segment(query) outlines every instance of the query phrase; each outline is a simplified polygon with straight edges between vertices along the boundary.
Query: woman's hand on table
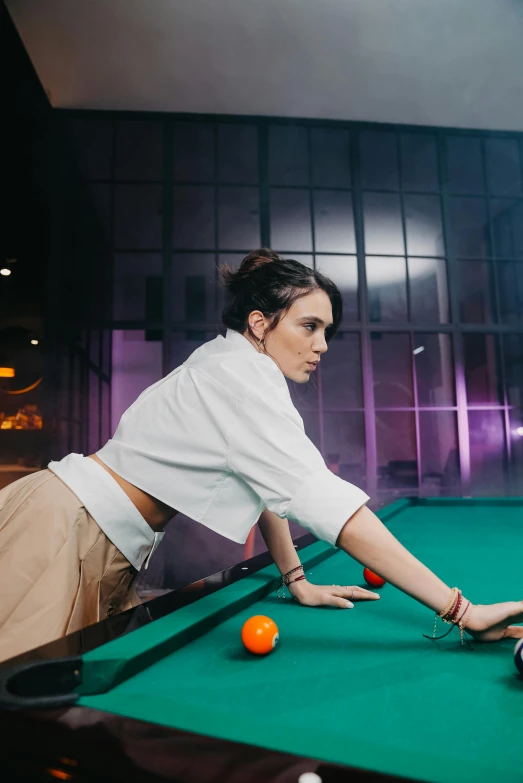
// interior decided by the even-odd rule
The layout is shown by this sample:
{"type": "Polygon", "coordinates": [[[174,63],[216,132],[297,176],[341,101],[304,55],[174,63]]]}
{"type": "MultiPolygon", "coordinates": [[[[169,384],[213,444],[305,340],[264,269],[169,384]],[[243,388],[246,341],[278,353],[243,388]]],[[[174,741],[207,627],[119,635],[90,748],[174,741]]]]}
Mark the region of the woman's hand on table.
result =
{"type": "Polygon", "coordinates": [[[313,607],[322,606],[334,606],[342,609],[354,607],[354,602],[359,601],[370,601],[379,600],[379,594],[370,591],[358,586],[318,585],[313,584],[304,579],[293,583],[289,587],[292,596],[300,605],[313,607]]]}
{"type": "Polygon", "coordinates": [[[513,624],[523,622],[523,601],[499,603],[488,605],[473,605],[467,616],[465,624],[466,630],[475,640],[485,642],[492,642],[501,640],[506,638],[513,639],[523,638],[523,626],[513,624]]]}

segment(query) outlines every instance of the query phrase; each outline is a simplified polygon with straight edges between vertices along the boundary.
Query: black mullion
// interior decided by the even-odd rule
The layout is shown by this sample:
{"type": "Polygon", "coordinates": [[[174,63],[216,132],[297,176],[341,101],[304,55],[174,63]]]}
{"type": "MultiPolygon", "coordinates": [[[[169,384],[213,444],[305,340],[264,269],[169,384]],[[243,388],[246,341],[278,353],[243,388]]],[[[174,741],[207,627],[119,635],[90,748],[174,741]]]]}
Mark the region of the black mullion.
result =
{"type": "Polygon", "coordinates": [[[375,410],[374,403],[371,335],[368,319],[368,308],[366,274],[363,208],[363,193],[361,185],[361,173],[357,146],[360,139],[355,131],[349,134],[349,150],[353,188],[353,209],[358,275],[358,296],[360,323],[359,325],[362,373],[366,458],[366,470],[368,494],[377,497],[377,452],[375,410]]]}
{"type": "MultiPolygon", "coordinates": [[[[116,130],[117,122],[112,121],[111,146],[110,177],[109,183],[110,187],[109,205],[110,203],[109,226],[109,251],[111,255],[112,273],[113,282],[112,287],[111,309],[110,342],[109,369],[110,369],[109,392],[109,429],[112,434],[112,394],[111,396],[113,357],[112,352],[114,324],[114,297],[115,293],[114,280],[115,255],[114,240],[115,192],[115,177],[117,144],[116,137],[117,135],[116,130]]],[[[100,389],[100,404],[102,404],[102,394],[100,389]]],[[[100,324],[102,333],[104,330],[104,324],[100,324]]],[[[100,415],[100,429],[102,418],[100,415]]]]}
{"type": "MultiPolygon", "coordinates": [[[[215,281],[214,312],[217,319],[219,315],[218,308],[220,287],[219,276],[219,269],[220,265],[219,260],[220,253],[219,242],[219,230],[218,221],[219,217],[218,200],[218,158],[219,142],[218,137],[219,133],[218,124],[216,123],[212,126],[213,134],[213,145],[214,159],[213,164],[214,178],[212,183],[208,185],[213,188],[214,208],[214,249],[215,281]]],[[[198,253],[203,251],[194,251],[198,253]]],[[[184,252],[183,250],[177,252],[184,252]]]]}
{"type": "MultiPolygon", "coordinates": [[[[214,201],[214,247],[216,280],[218,281],[219,256],[221,252],[219,244],[219,199],[220,195],[219,182],[219,124],[217,122],[212,125],[213,135],[214,165],[213,164],[214,176],[214,180],[212,184],[214,201]]],[[[218,316],[218,303],[219,293],[217,284],[215,296],[215,315],[218,316]]],[[[222,251],[225,253],[228,251],[222,251]]]]}
{"type": "Polygon", "coordinates": [[[261,244],[263,247],[271,248],[270,215],[270,195],[269,172],[269,140],[268,125],[264,123],[259,126],[258,133],[258,161],[259,183],[260,223],[261,244]]]}
{"type": "Polygon", "coordinates": [[[396,141],[396,147],[398,162],[398,173],[399,189],[400,207],[402,231],[404,246],[404,258],[406,278],[407,314],[407,319],[409,323],[409,336],[411,356],[411,366],[413,390],[415,425],[415,435],[417,458],[418,492],[421,492],[422,484],[421,459],[421,444],[420,421],[418,406],[418,395],[417,372],[414,350],[414,337],[412,319],[410,280],[409,261],[407,239],[405,212],[405,202],[403,188],[402,155],[400,135],[398,131],[395,135],[396,141]]]}
{"type": "Polygon", "coordinates": [[[457,411],[458,447],[460,466],[460,474],[462,493],[466,496],[470,495],[471,480],[470,465],[470,437],[469,433],[466,388],[464,369],[464,354],[462,328],[460,321],[459,294],[457,271],[457,261],[452,240],[452,228],[450,220],[450,211],[451,197],[447,172],[446,137],[445,132],[439,131],[436,135],[436,139],[438,162],[438,173],[441,197],[442,221],[442,230],[448,263],[447,268],[450,311],[450,325],[454,340],[453,351],[453,362],[456,406],[457,411]]]}
{"type": "Polygon", "coordinates": [[[163,121],[163,175],[162,214],[162,271],[163,275],[162,318],[162,372],[165,376],[171,370],[172,354],[172,343],[173,339],[171,321],[170,303],[172,299],[173,247],[173,208],[174,200],[173,195],[174,187],[172,174],[173,170],[173,148],[174,132],[172,120],[170,117],[163,121]]]}
{"type": "MultiPolygon", "coordinates": [[[[484,186],[486,196],[488,240],[490,251],[490,277],[494,292],[495,318],[497,324],[501,325],[501,303],[499,287],[499,267],[494,239],[491,208],[491,195],[487,175],[485,139],[481,139],[480,144],[484,186]]],[[[503,457],[506,473],[511,471],[511,452],[510,423],[508,409],[504,355],[504,342],[501,337],[494,336],[496,349],[499,355],[498,359],[501,377],[501,394],[503,402],[503,414],[505,441],[505,447],[503,457]]]]}
{"type": "MultiPolygon", "coordinates": [[[[316,248],[315,225],[315,207],[312,168],[312,149],[310,128],[306,127],[307,163],[310,218],[313,267],[316,271],[316,248]]],[[[325,445],[324,424],[321,367],[320,365],[317,383],[318,395],[318,413],[319,419],[320,449],[321,453],[325,455],[325,445]]]]}

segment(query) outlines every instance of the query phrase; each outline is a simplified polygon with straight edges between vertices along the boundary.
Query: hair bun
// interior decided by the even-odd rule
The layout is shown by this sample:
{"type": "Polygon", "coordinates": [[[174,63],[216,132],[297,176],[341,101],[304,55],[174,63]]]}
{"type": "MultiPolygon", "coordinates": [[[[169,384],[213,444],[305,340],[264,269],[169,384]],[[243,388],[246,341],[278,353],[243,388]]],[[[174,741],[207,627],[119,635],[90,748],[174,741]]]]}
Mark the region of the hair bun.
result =
{"type": "Polygon", "coordinates": [[[241,265],[237,271],[232,270],[228,267],[223,267],[220,274],[222,282],[230,293],[234,295],[240,291],[253,273],[261,267],[281,260],[279,255],[270,249],[262,248],[250,252],[242,261],[241,265]]]}

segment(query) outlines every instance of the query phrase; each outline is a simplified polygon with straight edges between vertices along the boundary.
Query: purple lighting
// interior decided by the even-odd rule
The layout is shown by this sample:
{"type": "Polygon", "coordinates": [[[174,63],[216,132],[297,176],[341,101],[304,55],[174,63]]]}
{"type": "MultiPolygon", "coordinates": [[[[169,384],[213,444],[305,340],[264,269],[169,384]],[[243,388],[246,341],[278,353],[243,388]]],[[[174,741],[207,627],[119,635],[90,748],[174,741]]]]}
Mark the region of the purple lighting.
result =
{"type": "Polygon", "coordinates": [[[523,426],[519,426],[516,430],[516,434],[521,437],[523,437],[523,426]]]}

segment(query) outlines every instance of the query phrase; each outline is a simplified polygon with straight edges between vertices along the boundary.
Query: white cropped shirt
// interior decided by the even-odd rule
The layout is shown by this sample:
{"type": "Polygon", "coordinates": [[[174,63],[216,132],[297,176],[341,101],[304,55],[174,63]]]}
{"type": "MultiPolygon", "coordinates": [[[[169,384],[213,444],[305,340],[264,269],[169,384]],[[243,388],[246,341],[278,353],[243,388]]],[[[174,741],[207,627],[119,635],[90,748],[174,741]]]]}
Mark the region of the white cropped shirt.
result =
{"type": "MultiPolygon", "coordinates": [[[[344,523],[370,499],[362,490],[338,477],[327,468],[321,454],[305,434],[302,420],[291,400],[285,377],[272,359],[261,353],[241,334],[228,329],[226,338],[219,336],[198,348],[184,364],[144,391],[123,415],[114,436],[98,453],[98,457],[120,476],[164,503],[235,542],[243,543],[264,509],[296,522],[319,538],[334,546],[344,523]]],[[[103,530],[118,548],[124,551],[111,533],[118,513],[116,504],[109,513],[107,499],[94,511],[85,505],[103,530]]],[[[83,500],[84,488],[68,481],[67,471],[59,468],[70,456],[49,466],[83,500]]],[[[85,491],[90,487],[91,505],[94,494],[92,470],[85,471],[85,491]]],[[[104,473],[122,494],[127,497],[106,471],[91,460],[87,460],[104,473]]],[[[128,518],[128,537],[132,537],[132,527],[128,518]]]]}

